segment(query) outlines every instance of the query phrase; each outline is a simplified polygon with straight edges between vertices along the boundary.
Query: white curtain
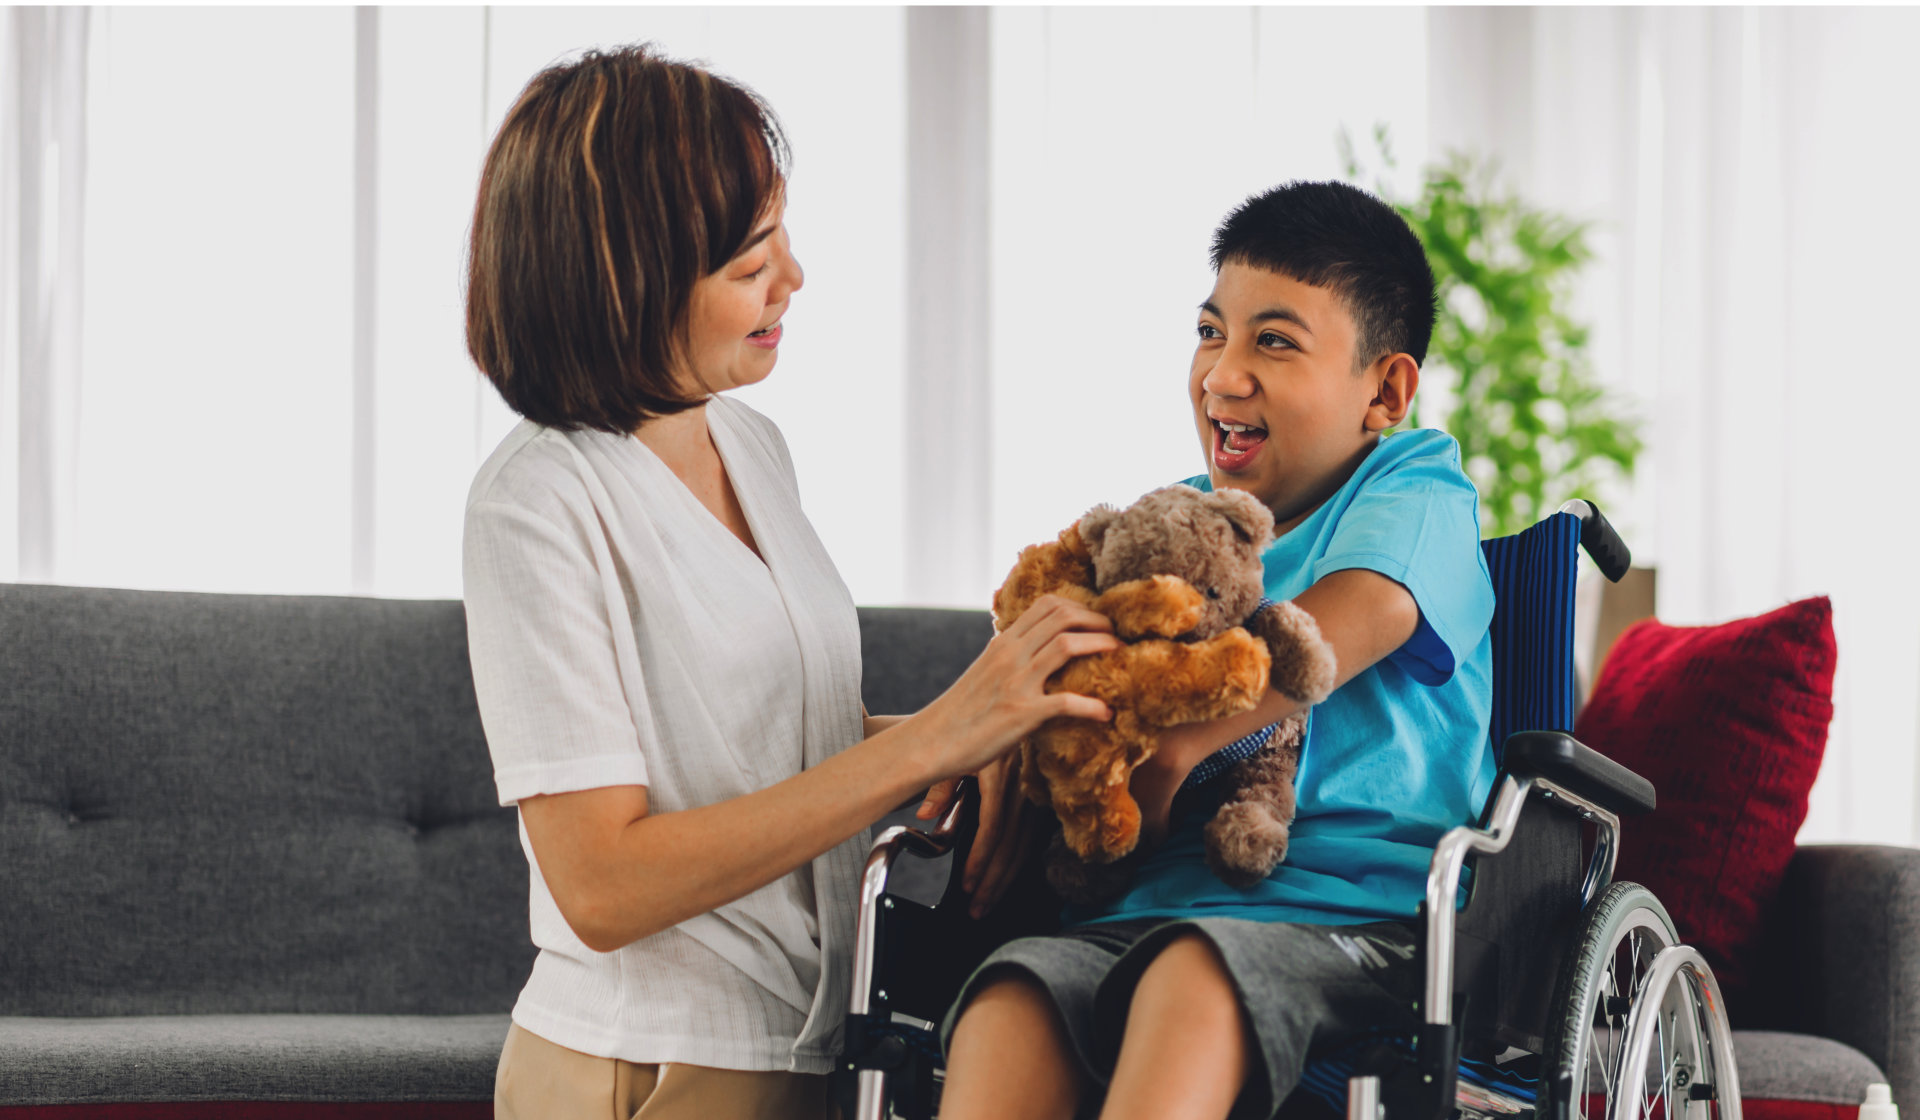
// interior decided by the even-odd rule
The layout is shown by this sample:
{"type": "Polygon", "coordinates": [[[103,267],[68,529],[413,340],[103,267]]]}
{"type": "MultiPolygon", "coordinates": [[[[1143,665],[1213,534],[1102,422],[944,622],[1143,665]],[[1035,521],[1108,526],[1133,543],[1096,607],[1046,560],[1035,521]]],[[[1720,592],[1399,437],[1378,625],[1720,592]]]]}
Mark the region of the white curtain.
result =
{"type": "Polygon", "coordinates": [[[810,279],[778,377],[743,394],[787,428],[813,520],[866,602],[902,597],[904,286],[904,10],[897,8],[768,11],[688,8],[94,8],[5,11],[3,183],[5,382],[0,391],[0,578],[191,590],[457,596],[462,502],[474,469],[514,421],[466,358],[462,309],[465,239],[484,145],[519,90],[538,69],[580,48],[650,40],[749,81],[782,113],[796,151],[789,224],[810,279]],[[795,43],[832,44],[834,65],[795,43]]]}
{"type": "Polygon", "coordinates": [[[10,8],[0,12],[0,576],[33,580],[49,580],[68,551],[78,454],[82,273],[87,134],[88,9],[10,8]]]}
{"type": "Polygon", "coordinates": [[[1704,624],[1762,612],[1806,595],[1831,595],[1840,654],[1835,721],[1803,840],[1919,841],[1920,585],[1911,575],[1912,530],[1904,493],[1913,469],[1903,427],[1920,403],[1906,335],[1920,301],[1920,230],[1908,202],[1920,165],[1913,139],[1920,80],[1907,49],[1920,38],[1920,11],[1888,9],[1506,9],[1432,10],[1433,142],[1438,150],[1462,145],[1501,156],[1514,184],[1531,199],[1593,220],[1600,259],[1582,295],[1600,374],[1639,404],[1649,448],[1619,518],[1640,560],[1659,568],[1658,613],[1671,624],[1704,624]]]}

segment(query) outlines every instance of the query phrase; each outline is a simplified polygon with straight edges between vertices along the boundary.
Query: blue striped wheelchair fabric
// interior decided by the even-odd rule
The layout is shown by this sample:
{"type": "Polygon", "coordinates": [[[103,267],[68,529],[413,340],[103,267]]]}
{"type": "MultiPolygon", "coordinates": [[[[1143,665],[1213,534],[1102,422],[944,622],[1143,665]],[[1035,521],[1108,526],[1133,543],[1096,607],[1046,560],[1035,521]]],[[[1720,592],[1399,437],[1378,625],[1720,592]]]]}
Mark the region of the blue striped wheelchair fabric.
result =
{"type": "Polygon", "coordinates": [[[1557,513],[1518,534],[1481,542],[1497,600],[1491,626],[1493,679],[1490,738],[1497,751],[1511,733],[1535,730],[1572,731],[1575,713],[1576,687],[1573,659],[1574,610],[1581,522],[1573,513],[1557,513]]]}

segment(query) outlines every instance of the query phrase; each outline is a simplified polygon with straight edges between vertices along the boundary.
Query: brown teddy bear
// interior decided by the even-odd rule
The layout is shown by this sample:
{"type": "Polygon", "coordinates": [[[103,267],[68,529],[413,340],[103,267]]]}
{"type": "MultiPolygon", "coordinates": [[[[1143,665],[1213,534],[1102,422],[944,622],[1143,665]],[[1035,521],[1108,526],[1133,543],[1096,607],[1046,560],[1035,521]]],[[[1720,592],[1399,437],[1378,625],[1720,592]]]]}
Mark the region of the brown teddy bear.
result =
{"type": "MultiPolygon", "coordinates": [[[[1262,552],[1274,537],[1271,512],[1252,495],[1234,488],[1210,493],[1177,484],[1149,493],[1124,511],[1098,506],[1050,542],[1025,549],[994,598],[995,625],[1005,631],[1038,597],[1050,593],[1073,599],[1109,616],[1124,647],[1074,659],[1051,677],[1046,687],[1098,697],[1114,712],[1111,722],[1061,718],[1047,722],[1022,745],[1021,783],[1027,797],[1055,812],[1062,827],[1048,855],[1048,882],[1069,901],[1093,901],[1122,887],[1132,871],[1112,865],[1137,847],[1141,816],[1127,786],[1133,769],[1154,751],[1159,731],[1178,724],[1219,718],[1253,709],[1269,686],[1302,703],[1317,703],[1332,689],[1334,658],[1312,618],[1291,603],[1263,604],[1262,552]]],[[[1283,857],[1295,805],[1293,783],[1305,713],[1285,720],[1265,745],[1223,779],[1233,790],[1205,829],[1208,864],[1223,881],[1245,886],[1264,878],[1283,857]]]]}

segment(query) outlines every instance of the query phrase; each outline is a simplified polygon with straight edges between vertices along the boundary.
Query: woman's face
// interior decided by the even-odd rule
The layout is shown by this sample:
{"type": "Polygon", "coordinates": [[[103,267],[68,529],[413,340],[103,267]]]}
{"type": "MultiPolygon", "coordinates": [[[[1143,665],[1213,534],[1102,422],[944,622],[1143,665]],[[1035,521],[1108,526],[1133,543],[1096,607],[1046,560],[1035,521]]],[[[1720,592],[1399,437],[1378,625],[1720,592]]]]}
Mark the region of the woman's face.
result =
{"type": "Polygon", "coordinates": [[[760,382],[773,370],[783,332],[781,322],[793,293],[803,285],[803,271],[792,253],[783,223],[784,200],[779,198],[735,258],[694,285],[689,308],[687,350],[698,384],[691,391],[711,393],[760,382]]]}

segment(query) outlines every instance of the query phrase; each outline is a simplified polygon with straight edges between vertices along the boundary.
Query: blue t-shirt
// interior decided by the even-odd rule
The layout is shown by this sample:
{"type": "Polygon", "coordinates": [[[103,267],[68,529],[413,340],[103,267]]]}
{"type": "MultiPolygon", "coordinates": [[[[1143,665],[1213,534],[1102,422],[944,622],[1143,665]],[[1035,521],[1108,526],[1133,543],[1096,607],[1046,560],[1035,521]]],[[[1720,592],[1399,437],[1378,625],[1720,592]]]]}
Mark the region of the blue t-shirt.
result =
{"type": "MultiPolygon", "coordinates": [[[[1069,908],[1069,921],[1217,916],[1334,924],[1413,918],[1422,899],[1433,849],[1444,831],[1476,819],[1490,791],[1496,769],[1489,740],[1492,586],[1479,543],[1478,494],[1460,467],[1458,443],[1444,432],[1426,428],[1384,437],[1337,493],[1264,552],[1265,594],[1275,600],[1291,599],[1331,572],[1357,568],[1377,571],[1409,589],[1421,613],[1416,632],[1401,648],[1358,675],[1313,709],[1296,782],[1298,808],[1285,858],[1268,878],[1245,890],[1226,885],[1205,867],[1199,814],[1177,821],[1165,845],[1145,859],[1128,894],[1099,907],[1069,908]]],[[[1188,484],[1212,489],[1204,475],[1188,484]]]]}

